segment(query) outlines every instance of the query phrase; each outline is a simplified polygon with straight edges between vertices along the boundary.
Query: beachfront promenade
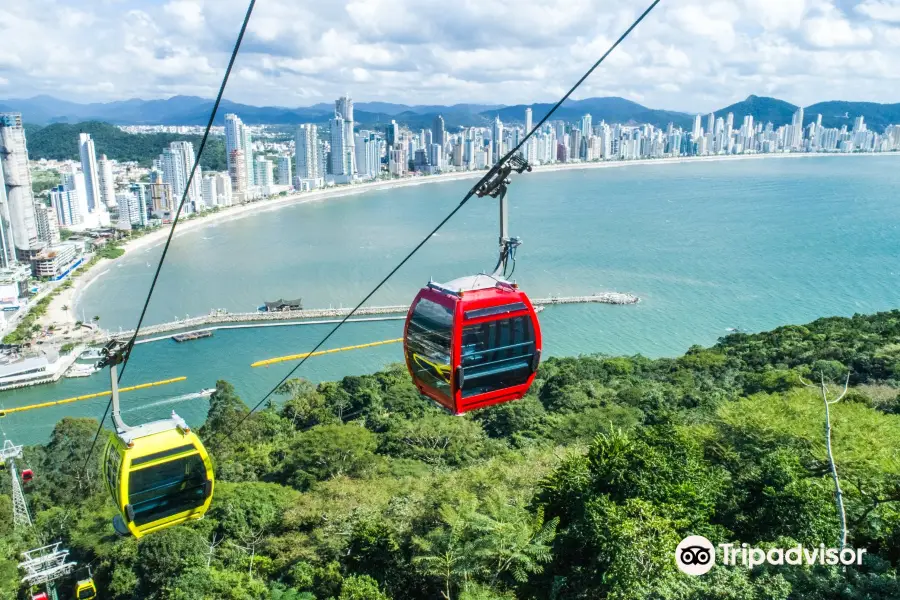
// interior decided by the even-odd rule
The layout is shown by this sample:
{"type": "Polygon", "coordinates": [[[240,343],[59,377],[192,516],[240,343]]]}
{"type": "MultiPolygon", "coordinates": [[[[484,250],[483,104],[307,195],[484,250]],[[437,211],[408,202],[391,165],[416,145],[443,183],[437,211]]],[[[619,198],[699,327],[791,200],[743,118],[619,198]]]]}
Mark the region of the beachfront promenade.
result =
{"type": "MultiPolygon", "coordinates": [[[[352,308],[325,308],[275,312],[229,313],[225,311],[212,311],[206,315],[153,325],[142,328],[140,333],[145,342],[155,341],[172,337],[164,334],[204,328],[209,329],[242,328],[331,323],[348,315],[352,308]],[[272,323],[280,321],[294,321],[294,323],[272,323]],[[320,319],[332,319],[324,321],[320,319]]],[[[641,300],[633,294],[614,292],[605,292],[590,295],[576,296],[554,296],[532,300],[535,307],[569,304],[597,303],[618,305],[635,304],[641,300]]],[[[360,317],[359,321],[388,320],[402,319],[410,307],[406,305],[362,307],[354,313],[354,317],[360,317]]],[[[92,343],[101,343],[113,338],[128,338],[135,334],[133,330],[114,332],[101,330],[88,337],[92,343]]]]}

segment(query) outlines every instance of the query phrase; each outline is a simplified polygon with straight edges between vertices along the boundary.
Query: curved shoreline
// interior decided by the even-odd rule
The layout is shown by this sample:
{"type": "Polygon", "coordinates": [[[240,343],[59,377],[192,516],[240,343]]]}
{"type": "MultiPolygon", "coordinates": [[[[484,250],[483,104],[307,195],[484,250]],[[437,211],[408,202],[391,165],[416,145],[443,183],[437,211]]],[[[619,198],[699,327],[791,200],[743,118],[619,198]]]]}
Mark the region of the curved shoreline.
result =
{"type": "MultiPolygon", "coordinates": [[[[374,191],[383,191],[412,186],[479,178],[485,174],[486,170],[444,173],[436,175],[411,177],[338,186],[232,206],[193,220],[180,222],[173,239],[198,229],[294,205],[316,202],[374,191]]],[[[726,161],[801,158],[900,156],[900,152],[846,154],[842,153],[780,153],[668,158],[567,163],[535,166],[532,173],[547,173],[563,171],[629,167],[627,166],[653,166],[726,161]]],[[[74,323],[77,318],[76,304],[80,302],[82,292],[97,279],[109,272],[109,268],[100,272],[101,264],[107,267],[120,258],[101,260],[79,278],[70,290],[71,294],[61,294],[48,306],[47,317],[50,322],[74,323]],[[65,316],[64,320],[48,318],[52,315],[58,317],[65,316]],[[66,312],[60,308],[65,305],[69,306],[66,312]]],[[[121,246],[126,255],[141,249],[148,249],[163,243],[169,234],[170,227],[162,227],[137,239],[128,241],[121,246]]]]}

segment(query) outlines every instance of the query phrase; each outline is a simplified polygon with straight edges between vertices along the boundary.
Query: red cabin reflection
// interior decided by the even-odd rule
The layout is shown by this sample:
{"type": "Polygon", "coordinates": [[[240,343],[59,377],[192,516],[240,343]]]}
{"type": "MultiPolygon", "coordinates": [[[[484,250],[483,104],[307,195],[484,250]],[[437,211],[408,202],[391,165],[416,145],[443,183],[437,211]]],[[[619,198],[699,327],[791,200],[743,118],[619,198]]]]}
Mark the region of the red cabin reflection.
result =
{"type": "Polygon", "coordinates": [[[33,471],[30,469],[24,469],[21,474],[22,482],[27,483],[33,480],[34,474],[33,476],[33,471]]]}
{"type": "Polygon", "coordinates": [[[541,335],[536,313],[527,295],[512,284],[488,275],[478,275],[457,279],[445,284],[430,283],[419,292],[408,313],[404,335],[404,351],[409,371],[419,391],[456,414],[495,404],[519,399],[523,397],[533,381],[541,356],[541,335]]]}

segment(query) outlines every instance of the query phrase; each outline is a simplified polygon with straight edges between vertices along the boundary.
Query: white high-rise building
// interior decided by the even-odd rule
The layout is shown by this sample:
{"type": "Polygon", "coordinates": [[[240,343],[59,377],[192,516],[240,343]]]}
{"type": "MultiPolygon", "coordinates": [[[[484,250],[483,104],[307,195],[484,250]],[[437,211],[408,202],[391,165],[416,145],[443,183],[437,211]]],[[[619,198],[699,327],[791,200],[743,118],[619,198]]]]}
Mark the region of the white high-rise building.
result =
{"type": "MultiPolygon", "coordinates": [[[[70,228],[77,230],[96,228],[101,226],[100,211],[98,210],[91,212],[88,207],[88,191],[85,174],[73,165],[69,172],[65,172],[61,173],[64,189],[68,191],[74,192],[77,205],[77,211],[80,216],[80,221],[75,222],[70,228]]],[[[108,211],[103,213],[108,215],[108,211]]]]}
{"type": "Polygon", "coordinates": [[[355,163],[354,149],[352,141],[348,139],[348,123],[340,115],[336,115],[330,122],[331,172],[337,182],[346,182],[351,179],[355,171],[354,167],[355,163]]]}
{"type": "Polygon", "coordinates": [[[702,120],[701,115],[697,114],[694,120],[694,123],[692,131],[692,139],[697,140],[702,134],[702,120]]]}
{"type": "Polygon", "coordinates": [[[16,256],[15,247],[13,242],[11,221],[5,179],[3,173],[3,161],[0,159],[0,268],[9,268],[16,264],[16,256]]]}
{"type": "Polygon", "coordinates": [[[45,205],[41,202],[35,202],[36,225],[38,229],[39,237],[42,241],[51,246],[60,242],[61,238],[57,217],[54,209],[45,205]]]}
{"type": "Polygon", "coordinates": [[[100,199],[104,206],[108,208],[114,207],[116,202],[115,193],[115,184],[112,169],[111,161],[107,159],[105,154],[100,157],[98,163],[99,185],[100,195],[100,199]]]}
{"type": "Polygon", "coordinates": [[[247,188],[247,173],[244,154],[242,150],[238,149],[231,151],[229,155],[229,174],[233,192],[237,194],[243,194],[247,188]]]}
{"type": "MultiPolygon", "coordinates": [[[[343,141],[344,147],[342,153],[342,160],[345,164],[340,175],[353,177],[357,172],[355,152],[354,125],[354,105],[352,100],[348,94],[339,98],[335,102],[335,116],[340,117],[343,121],[342,125],[343,131],[343,141]]],[[[332,154],[335,148],[332,144],[332,154]]],[[[338,176],[337,171],[332,174],[338,176]]]]}
{"type": "Polygon", "coordinates": [[[232,183],[231,179],[227,174],[221,173],[217,173],[215,176],[217,201],[218,205],[223,206],[231,206],[233,201],[232,198],[232,183]]]}
{"type": "Polygon", "coordinates": [[[526,134],[530,132],[533,126],[532,122],[533,118],[533,110],[529,107],[525,109],[525,130],[526,134]]]}
{"type": "Polygon", "coordinates": [[[707,118],[707,128],[705,133],[709,136],[714,135],[715,131],[715,113],[710,113],[707,118]]]}
{"type": "Polygon", "coordinates": [[[99,180],[99,174],[94,143],[90,135],[82,132],[79,136],[79,147],[82,170],[85,176],[85,181],[87,188],[87,203],[89,212],[94,212],[101,200],[101,196],[99,180]]]}
{"type": "Polygon", "coordinates": [[[804,110],[800,106],[794,114],[792,120],[792,133],[791,148],[797,150],[802,149],[803,135],[803,128],[804,110]]]}
{"type": "Polygon", "coordinates": [[[492,136],[492,155],[495,162],[503,156],[503,124],[497,114],[493,125],[492,136]]]}
{"type": "Polygon", "coordinates": [[[356,136],[355,143],[356,162],[359,176],[363,178],[373,178],[377,177],[380,171],[380,150],[379,145],[374,133],[370,132],[362,132],[356,136]]]}
{"type": "MultiPolygon", "coordinates": [[[[175,196],[176,208],[180,203],[187,187],[188,181],[195,159],[193,143],[184,141],[171,142],[169,148],[164,149],[159,158],[164,182],[170,184],[175,196]]],[[[187,194],[185,205],[185,215],[191,212],[190,207],[202,209],[201,179],[202,175],[199,164],[187,194]]]]}
{"type": "Polygon", "coordinates": [[[130,230],[135,226],[140,226],[145,225],[145,210],[138,196],[129,190],[116,195],[116,199],[119,209],[119,216],[116,227],[121,230],[130,230]]]}
{"type": "Polygon", "coordinates": [[[254,161],[252,143],[252,135],[249,127],[243,123],[237,115],[230,113],[225,115],[226,161],[228,172],[232,173],[232,159],[234,150],[241,150],[243,159],[243,176],[239,178],[245,182],[245,187],[255,185],[254,161]]]}
{"type": "Polygon", "coordinates": [[[67,189],[65,185],[60,185],[50,191],[51,205],[55,210],[59,226],[72,229],[80,226],[83,221],[78,192],[73,189],[67,189]]]}
{"type": "Polygon", "coordinates": [[[17,260],[28,260],[45,245],[39,238],[37,228],[31,175],[28,165],[27,145],[20,113],[0,113],[0,165],[3,171],[6,199],[13,245],[16,250],[17,260]]]}
{"type": "Polygon", "coordinates": [[[244,154],[247,182],[248,187],[257,186],[258,184],[255,179],[254,154],[252,137],[250,127],[246,125],[243,125],[242,130],[242,149],[244,154]]]}
{"type": "Polygon", "coordinates": [[[585,138],[589,138],[593,134],[592,125],[592,116],[589,114],[585,114],[582,118],[581,130],[582,134],[585,138]]]}
{"type": "Polygon", "coordinates": [[[209,208],[218,206],[217,179],[217,175],[208,175],[210,174],[204,176],[201,186],[201,191],[204,205],[209,208]]]}
{"type": "Polygon", "coordinates": [[[282,155],[278,157],[278,184],[288,186],[292,185],[293,180],[292,165],[292,158],[287,155],[282,155]]]}
{"type": "Polygon", "coordinates": [[[255,177],[256,185],[262,188],[266,188],[274,185],[274,165],[272,161],[261,156],[256,158],[255,169],[255,177]]]}
{"type": "Polygon", "coordinates": [[[318,187],[318,181],[324,177],[324,164],[320,161],[321,153],[317,126],[313,124],[303,124],[298,127],[295,143],[295,153],[296,177],[302,181],[310,181],[309,186],[313,188],[318,187]]]}

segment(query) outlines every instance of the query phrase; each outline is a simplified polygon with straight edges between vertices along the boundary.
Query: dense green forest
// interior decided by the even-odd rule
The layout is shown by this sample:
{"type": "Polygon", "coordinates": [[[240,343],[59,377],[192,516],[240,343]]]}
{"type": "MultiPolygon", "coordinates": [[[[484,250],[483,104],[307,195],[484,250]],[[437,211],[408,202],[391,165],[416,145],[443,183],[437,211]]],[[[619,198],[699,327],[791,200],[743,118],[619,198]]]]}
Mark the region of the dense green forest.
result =
{"type": "MultiPolygon", "coordinates": [[[[29,496],[39,535],[64,542],[81,564],[92,564],[102,598],[337,600],[666,599],[678,600],[897,599],[900,595],[897,567],[900,562],[900,310],[875,315],[821,319],[805,326],[786,326],[767,333],[730,335],[711,348],[693,347],[679,358],[589,356],[546,360],[527,398],[460,417],[446,415],[418,395],[403,367],[318,385],[294,379],[280,389],[280,398],[236,428],[248,409],[226,381],[218,382],[201,434],[216,460],[217,485],[212,508],[204,520],[136,540],[116,538],[109,523],[114,510],[101,488],[97,459],[86,478],[80,473],[97,421],[64,418],[46,445],[27,448],[25,460],[37,473],[29,496]],[[677,571],[673,550],[685,535],[704,535],[715,543],[748,543],[759,547],[838,546],[839,524],[825,450],[823,401],[817,390],[802,386],[800,376],[820,376],[842,382],[848,371],[851,389],[844,399],[831,407],[834,453],[843,488],[851,546],[869,550],[861,567],[800,566],[714,567],[706,576],[692,577],[677,571]]],[[[2,479],[0,507],[0,599],[17,597],[16,550],[39,545],[36,536],[10,531],[9,481],[2,479]]]]}
{"type": "MultiPolygon", "coordinates": [[[[110,124],[96,121],[75,124],[57,123],[42,127],[27,124],[26,131],[30,159],[79,160],[78,141],[78,133],[90,133],[94,141],[97,155],[106,154],[109,158],[119,161],[135,161],[144,166],[150,166],[153,160],[157,158],[165,147],[174,141],[188,141],[193,143],[196,153],[200,146],[201,136],[166,133],[140,134],[127,133],[110,124]]],[[[217,171],[226,170],[224,137],[211,136],[207,142],[207,146],[200,160],[201,168],[217,171]]]]}

